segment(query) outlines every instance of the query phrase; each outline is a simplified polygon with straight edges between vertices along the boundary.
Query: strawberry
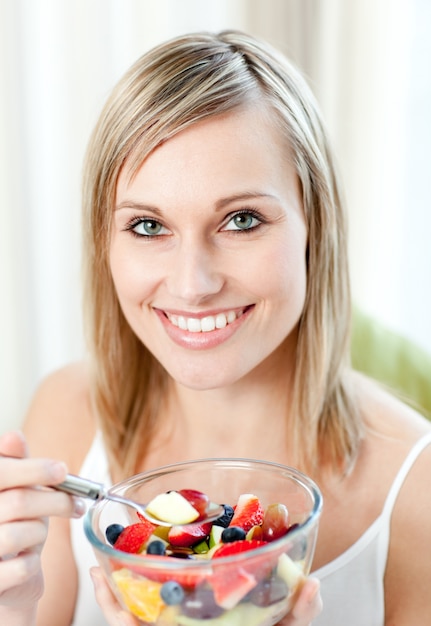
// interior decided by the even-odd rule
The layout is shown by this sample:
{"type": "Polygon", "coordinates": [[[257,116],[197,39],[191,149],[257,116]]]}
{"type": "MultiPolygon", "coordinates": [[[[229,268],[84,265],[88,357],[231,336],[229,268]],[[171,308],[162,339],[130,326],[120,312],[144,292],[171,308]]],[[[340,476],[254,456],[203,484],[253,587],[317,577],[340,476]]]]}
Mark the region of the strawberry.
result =
{"type": "Polygon", "coordinates": [[[156,528],[156,526],[147,520],[124,527],[126,528],[121,532],[114,545],[115,549],[134,554],[140,553],[144,547],[148,539],[156,528]]]}
{"type": "Polygon", "coordinates": [[[187,525],[183,526],[172,526],[169,531],[168,536],[168,540],[171,545],[175,547],[189,547],[197,543],[209,535],[212,525],[211,521],[207,523],[187,525]]]}
{"type": "Polygon", "coordinates": [[[247,532],[254,526],[262,524],[264,516],[264,510],[258,498],[252,494],[243,494],[239,496],[237,504],[235,508],[234,514],[228,526],[236,526],[242,528],[247,532]]]}
{"type": "Polygon", "coordinates": [[[241,567],[216,563],[218,558],[231,556],[240,553],[251,551],[262,546],[266,545],[266,542],[255,540],[240,540],[229,543],[222,544],[215,551],[213,555],[214,562],[213,567],[213,573],[210,583],[213,590],[215,599],[218,605],[226,609],[230,609],[240,602],[244,596],[256,586],[258,581],[255,576],[261,569],[261,556],[258,563],[253,564],[246,563],[241,567]]]}
{"type": "Polygon", "coordinates": [[[241,540],[228,543],[222,544],[217,548],[213,554],[213,558],[217,558],[231,556],[240,553],[252,550],[266,545],[267,541],[255,540],[241,540]]]}
{"type": "MultiPolygon", "coordinates": [[[[240,540],[234,542],[220,545],[215,551],[212,556],[213,560],[214,574],[216,580],[221,577],[227,578],[231,578],[236,568],[229,564],[218,564],[218,558],[227,557],[246,552],[251,552],[256,549],[267,545],[267,541],[255,540],[240,540]]],[[[255,582],[267,576],[272,570],[276,563],[276,560],[267,557],[269,556],[258,554],[256,555],[251,554],[246,556],[244,560],[241,564],[241,570],[247,574],[251,575],[255,578],[255,582]]]]}
{"type": "Polygon", "coordinates": [[[228,610],[236,606],[252,589],[256,587],[257,582],[254,576],[242,568],[235,569],[235,571],[224,568],[223,571],[219,571],[214,574],[211,579],[211,583],[216,603],[221,607],[228,610]]]}

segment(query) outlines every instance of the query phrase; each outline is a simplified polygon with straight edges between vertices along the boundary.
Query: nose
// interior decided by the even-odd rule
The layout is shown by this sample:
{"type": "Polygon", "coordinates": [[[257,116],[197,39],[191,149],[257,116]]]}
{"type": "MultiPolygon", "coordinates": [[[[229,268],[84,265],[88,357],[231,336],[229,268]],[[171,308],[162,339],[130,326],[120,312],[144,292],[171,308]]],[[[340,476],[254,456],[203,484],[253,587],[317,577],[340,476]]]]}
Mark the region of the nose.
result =
{"type": "Polygon", "coordinates": [[[224,283],[223,275],[220,269],[217,257],[217,251],[208,249],[210,247],[190,242],[180,244],[173,258],[173,262],[170,274],[167,280],[169,294],[189,305],[197,305],[207,300],[212,296],[220,292],[224,283]]]}

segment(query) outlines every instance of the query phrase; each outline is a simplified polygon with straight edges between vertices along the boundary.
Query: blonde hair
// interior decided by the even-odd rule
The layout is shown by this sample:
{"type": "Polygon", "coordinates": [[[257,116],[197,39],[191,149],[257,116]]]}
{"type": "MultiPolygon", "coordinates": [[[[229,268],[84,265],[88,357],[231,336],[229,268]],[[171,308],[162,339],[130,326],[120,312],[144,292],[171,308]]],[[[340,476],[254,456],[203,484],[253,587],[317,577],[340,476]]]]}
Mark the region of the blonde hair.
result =
{"type": "Polygon", "coordinates": [[[104,108],[90,140],[84,172],[83,204],[86,329],[92,364],[94,402],[114,470],[123,475],[133,473],[144,454],[156,422],[159,402],[166,385],[167,374],[129,327],[120,308],[111,277],[109,259],[111,218],[118,176],[126,162],[132,176],[155,146],[200,120],[252,104],[265,107],[272,113],[279,132],[286,137],[302,187],[304,209],[308,228],[306,304],[300,321],[291,422],[291,436],[298,453],[295,464],[310,472],[316,472],[320,464],[347,468],[355,457],[361,433],[360,418],[349,386],[348,365],[350,302],[345,219],[335,169],[319,113],[309,88],[300,73],[280,54],[267,45],[241,32],[227,31],[219,34],[199,33],[178,37],[144,54],[130,69],[115,87],[104,108]]]}

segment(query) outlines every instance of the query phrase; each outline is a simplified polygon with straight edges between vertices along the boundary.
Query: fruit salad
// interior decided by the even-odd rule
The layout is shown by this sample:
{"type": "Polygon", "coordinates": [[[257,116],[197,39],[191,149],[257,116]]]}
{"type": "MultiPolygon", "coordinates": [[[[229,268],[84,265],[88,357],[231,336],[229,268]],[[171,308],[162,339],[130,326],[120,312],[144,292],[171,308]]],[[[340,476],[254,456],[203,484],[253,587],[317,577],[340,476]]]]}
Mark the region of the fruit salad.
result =
{"type": "Polygon", "coordinates": [[[275,623],[285,614],[293,595],[304,579],[301,561],[305,556],[306,542],[296,542],[294,552],[289,552],[289,542],[280,542],[280,551],[264,551],[267,544],[285,538],[299,524],[292,524],[287,507],[279,502],[263,508],[257,496],[248,493],[240,495],[236,503],[223,505],[224,512],[217,520],[207,521],[206,517],[211,504],[207,495],[193,488],[157,495],[146,507],[153,517],[164,522],[161,526],[139,515],[137,521],[125,526],[114,522],[105,529],[106,541],[116,550],[142,557],[142,563],[130,565],[120,558],[111,560],[111,582],[125,607],[145,624],[157,626],[256,626],[275,623]]]}

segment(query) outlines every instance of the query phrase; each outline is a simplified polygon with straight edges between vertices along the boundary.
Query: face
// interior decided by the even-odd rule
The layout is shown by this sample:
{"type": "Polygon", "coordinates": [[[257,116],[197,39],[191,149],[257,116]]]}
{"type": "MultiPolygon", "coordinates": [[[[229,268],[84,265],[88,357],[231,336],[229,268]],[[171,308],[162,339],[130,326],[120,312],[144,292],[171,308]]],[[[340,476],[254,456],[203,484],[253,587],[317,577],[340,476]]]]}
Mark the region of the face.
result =
{"type": "Polygon", "coordinates": [[[297,324],[303,309],[306,289],[306,267],[305,258],[307,235],[298,181],[287,149],[262,111],[250,109],[211,118],[196,124],[165,142],[149,156],[130,181],[126,166],[119,178],[113,218],[110,258],[112,276],[123,312],[134,332],[178,383],[197,390],[229,386],[271,366],[281,356],[294,359],[297,324]]]}

